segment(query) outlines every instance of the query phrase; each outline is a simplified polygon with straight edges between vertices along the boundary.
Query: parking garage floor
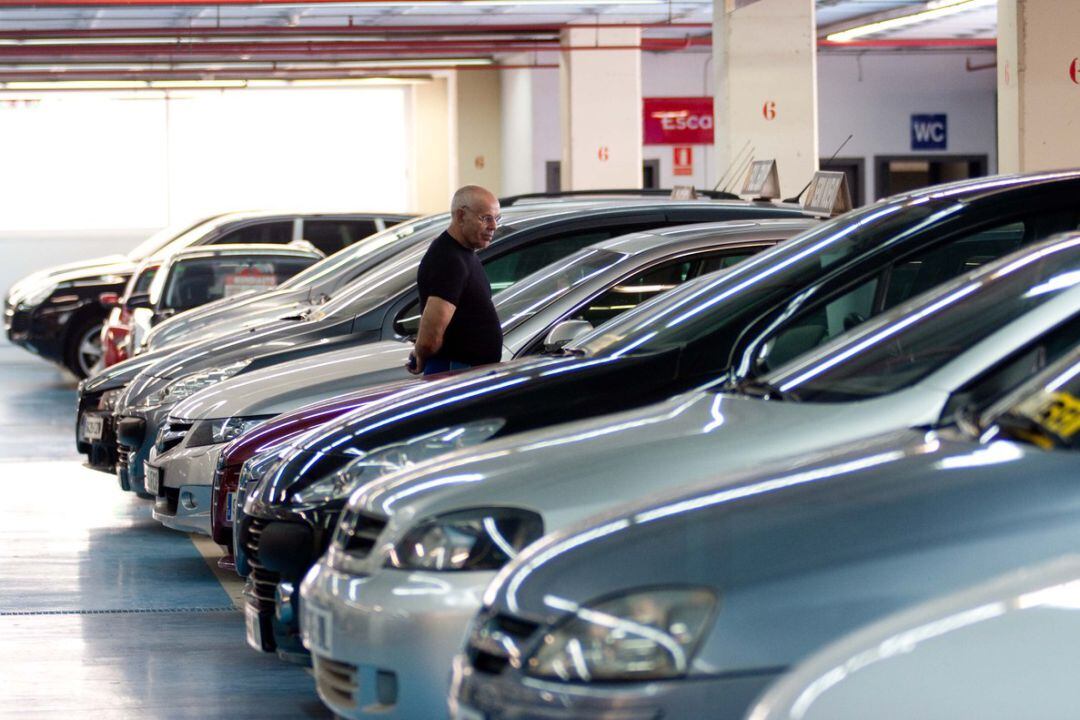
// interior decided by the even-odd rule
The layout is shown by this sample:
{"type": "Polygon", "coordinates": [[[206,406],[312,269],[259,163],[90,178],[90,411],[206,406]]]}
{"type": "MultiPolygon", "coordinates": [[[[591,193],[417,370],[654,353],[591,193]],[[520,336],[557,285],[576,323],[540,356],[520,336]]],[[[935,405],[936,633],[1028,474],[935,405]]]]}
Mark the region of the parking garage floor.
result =
{"type": "Polygon", "coordinates": [[[149,504],[119,489],[113,477],[83,467],[73,445],[75,380],[18,348],[0,344],[0,578],[0,717],[33,718],[330,718],[315,696],[314,683],[305,669],[253,651],[245,645],[243,615],[238,609],[241,580],[216,568],[220,550],[211,542],[166,529],[150,518],[149,504]]]}

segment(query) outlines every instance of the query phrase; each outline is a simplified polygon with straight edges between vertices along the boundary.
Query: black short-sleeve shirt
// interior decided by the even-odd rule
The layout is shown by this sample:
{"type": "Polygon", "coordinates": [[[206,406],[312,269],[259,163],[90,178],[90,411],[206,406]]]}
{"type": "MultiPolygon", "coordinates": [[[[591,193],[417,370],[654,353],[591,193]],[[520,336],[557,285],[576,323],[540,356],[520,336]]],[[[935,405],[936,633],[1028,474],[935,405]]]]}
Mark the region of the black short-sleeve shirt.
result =
{"type": "Polygon", "coordinates": [[[435,357],[475,365],[498,362],[502,352],[502,335],[501,326],[493,304],[490,284],[481,264],[473,251],[462,246],[446,231],[432,242],[421,261],[418,270],[418,287],[422,311],[431,295],[457,306],[444,335],[443,345],[435,357]]]}

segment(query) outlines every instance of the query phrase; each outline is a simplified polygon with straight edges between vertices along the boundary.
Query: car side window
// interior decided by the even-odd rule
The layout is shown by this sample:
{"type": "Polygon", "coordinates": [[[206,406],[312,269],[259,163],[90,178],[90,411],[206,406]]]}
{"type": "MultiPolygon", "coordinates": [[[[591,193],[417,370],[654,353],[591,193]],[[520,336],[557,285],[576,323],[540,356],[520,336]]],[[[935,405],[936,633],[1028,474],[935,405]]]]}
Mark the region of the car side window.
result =
{"type": "Polygon", "coordinates": [[[310,220],[303,223],[302,237],[328,256],[375,232],[375,222],[370,220],[343,220],[310,220]]]}
{"type": "Polygon", "coordinates": [[[292,241],[293,221],[285,220],[249,225],[232,231],[215,240],[213,244],[248,244],[257,243],[286,244],[292,241]]]}
{"type": "Polygon", "coordinates": [[[703,274],[731,266],[749,256],[747,252],[737,253],[716,253],[676,259],[648,269],[622,281],[593,299],[575,315],[575,319],[586,320],[595,327],[657,295],[703,274]]]}
{"type": "Polygon", "coordinates": [[[858,325],[874,315],[874,302],[881,276],[876,276],[827,302],[808,308],[794,318],[792,322],[786,323],[778,333],[764,343],[755,361],[755,374],[774,369],[858,325]]]}
{"type": "Polygon", "coordinates": [[[173,268],[162,308],[176,310],[189,309],[217,299],[230,297],[249,290],[266,290],[291,277],[314,262],[315,258],[288,257],[251,259],[236,257],[198,260],[179,264],[173,268]]]}
{"type": "Polygon", "coordinates": [[[805,308],[763,345],[754,362],[755,373],[769,371],[811,350],[882,312],[951,279],[1020,248],[1033,235],[1029,219],[1016,220],[944,242],[899,260],[883,272],[824,304],[805,308]]]}
{"type": "Polygon", "coordinates": [[[605,229],[563,235],[537,242],[527,244],[512,250],[484,264],[484,268],[489,280],[493,294],[497,293],[522,278],[582,248],[610,238],[624,231],[605,229]]]}
{"type": "Polygon", "coordinates": [[[981,265],[1020,248],[1029,232],[1027,221],[1017,221],[989,229],[934,247],[903,260],[894,265],[889,275],[882,310],[888,309],[904,301],[981,265]]]}

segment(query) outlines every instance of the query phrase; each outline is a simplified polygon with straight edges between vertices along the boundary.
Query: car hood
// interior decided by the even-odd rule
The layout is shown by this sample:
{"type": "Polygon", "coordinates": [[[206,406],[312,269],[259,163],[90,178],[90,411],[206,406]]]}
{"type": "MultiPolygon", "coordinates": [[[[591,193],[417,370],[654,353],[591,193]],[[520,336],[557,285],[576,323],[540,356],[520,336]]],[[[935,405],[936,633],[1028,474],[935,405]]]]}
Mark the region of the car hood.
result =
{"type": "Polygon", "coordinates": [[[825,447],[920,423],[939,410],[943,397],[933,392],[904,392],[867,402],[821,404],[770,401],[706,389],[677,396],[644,408],[522,434],[479,446],[472,451],[458,451],[372,486],[357,502],[357,506],[388,516],[395,523],[464,508],[496,504],[529,508],[541,514],[546,531],[558,529],[615,504],[753,467],[764,462],[821,450],[825,447]]]}
{"type": "Polygon", "coordinates": [[[291,489],[328,475],[362,452],[443,428],[477,420],[500,418],[504,423],[498,432],[509,433],[551,424],[573,417],[593,416],[605,412],[605,408],[623,408],[645,402],[660,389],[665,398],[669,394],[677,354],[586,360],[570,357],[529,357],[471,370],[443,382],[410,388],[385,400],[339,418],[297,442],[272,482],[261,493],[267,502],[276,504],[291,489]],[[624,392],[632,386],[636,393],[624,392]]]}
{"type": "Polygon", "coordinates": [[[113,284],[121,284],[135,269],[135,264],[121,256],[107,257],[59,266],[35,273],[20,280],[11,289],[11,293],[53,283],[60,283],[84,280],[97,280],[103,276],[121,276],[115,280],[113,284]]]}
{"type": "Polygon", "coordinates": [[[273,290],[261,293],[253,292],[242,297],[224,298],[167,319],[153,329],[147,339],[148,346],[153,349],[167,346],[182,338],[187,338],[197,330],[200,334],[220,335],[236,331],[238,327],[245,328],[287,316],[296,315],[306,307],[307,290],[273,290]]]}
{"type": "Polygon", "coordinates": [[[144,353],[117,363],[90,377],[80,383],[80,393],[88,393],[101,392],[126,386],[143,370],[164,357],[168,353],[144,353]]]}
{"type": "Polygon", "coordinates": [[[647,587],[679,585],[708,588],[720,598],[716,621],[697,652],[694,671],[709,674],[785,667],[838,635],[913,603],[1076,548],[1080,521],[1080,487],[1075,482],[1073,453],[1050,453],[1004,441],[985,445],[947,441],[929,433],[922,438],[897,436],[839,451],[809,464],[768,469],[730,481],[724,478],[682,496],[644,502],[539,541],[504,568],[486,595],[493,608],[544,623],[558,623],[573,606],[647,587]]]}
{"type": "Polygon", "coordinates": [[[241,416],[274,415],[293,410],[300,406],[366,387],[394,381],[402,382],[411,378],[405,367],[412,345],[398,341],[384,341],[323,353],[241,374],[205,389],[178,403],[171,413],[173,417],[186,422],[208,419],[241,416]]]}
{"type": "Polygon", "coordinates": [[[313,428],[331,421],[349,412],[401,390],[421,383],[437,376],[425,376],[419,379],[410,375],[409,379],[378,385],[309,404],[290,412],[282,414],[231,442],[222,452],[223,463],[227,465],[239,464],[256,454],[289,440],[313,428]]]}

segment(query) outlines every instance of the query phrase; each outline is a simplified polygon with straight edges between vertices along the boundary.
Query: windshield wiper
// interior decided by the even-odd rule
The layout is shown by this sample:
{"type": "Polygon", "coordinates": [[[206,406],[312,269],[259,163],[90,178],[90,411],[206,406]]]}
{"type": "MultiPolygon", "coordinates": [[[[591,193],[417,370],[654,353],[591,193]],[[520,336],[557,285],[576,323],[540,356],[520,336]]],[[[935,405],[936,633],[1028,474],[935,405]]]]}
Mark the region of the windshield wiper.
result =
{"type": "Polygon", "coordinates": [[[785,391],[766,381],[754,378],[749,378],[739,382],[731,384],[725,389],[753,397],[769,400],[791,401],[796,402],[800,400],[796,393],[785,391]]]}

